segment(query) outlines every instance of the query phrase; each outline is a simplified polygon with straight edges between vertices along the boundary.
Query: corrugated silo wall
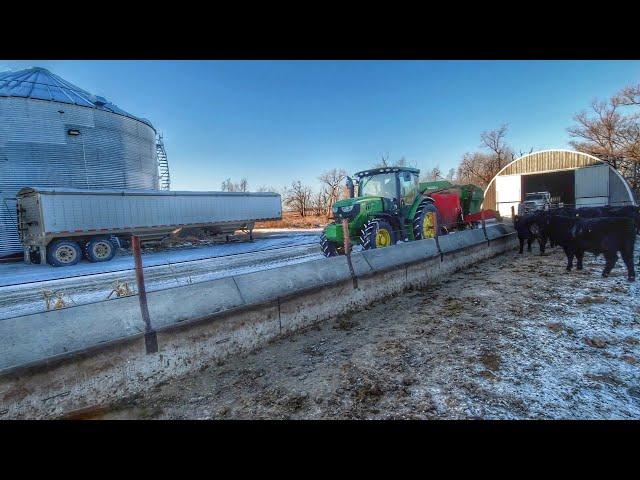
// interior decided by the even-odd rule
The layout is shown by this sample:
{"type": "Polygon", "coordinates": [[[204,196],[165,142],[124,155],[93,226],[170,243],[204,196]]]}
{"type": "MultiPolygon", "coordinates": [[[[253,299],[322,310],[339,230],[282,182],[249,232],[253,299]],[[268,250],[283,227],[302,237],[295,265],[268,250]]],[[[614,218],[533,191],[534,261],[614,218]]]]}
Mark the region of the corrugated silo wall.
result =
{"type": "Polygon", "coordinates": [[[19,189],[26,186],[95,189],[109,188],[158,189],[158,174],[155,149],[155,132],[151,127],[135,119],[100,110],[53,102],[20,98],[0,98],[0,257],[21,251],[16,225],[15,195],[19,189]],[[68,135],[69,128],[81,131],[80,135],[74,136],[68,135]]]}

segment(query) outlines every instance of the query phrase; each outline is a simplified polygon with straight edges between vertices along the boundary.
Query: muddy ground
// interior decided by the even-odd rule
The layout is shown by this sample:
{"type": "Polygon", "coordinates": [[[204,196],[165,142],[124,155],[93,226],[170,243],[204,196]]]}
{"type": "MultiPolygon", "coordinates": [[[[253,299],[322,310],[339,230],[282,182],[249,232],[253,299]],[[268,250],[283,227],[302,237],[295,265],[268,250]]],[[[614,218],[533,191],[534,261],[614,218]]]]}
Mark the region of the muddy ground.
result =
{"type": "Polygon", "coordinates": [[[113,407],[103,418],[188,419],[494,419],[549,418],[640,419],[640,320],[639,283],[629,284],[621,260],[609,279],[600,278],[603,261],[587,254],[584,271],[565,272],[564,255],[558,250],[541,257],[534,247],[534,253],[521,256],[514,251],[460,271],[438,285],[375,304],[361,312],[328,321],[272,343],[257,351],[213,365],[196,374],[163,385],[113,407]]]}

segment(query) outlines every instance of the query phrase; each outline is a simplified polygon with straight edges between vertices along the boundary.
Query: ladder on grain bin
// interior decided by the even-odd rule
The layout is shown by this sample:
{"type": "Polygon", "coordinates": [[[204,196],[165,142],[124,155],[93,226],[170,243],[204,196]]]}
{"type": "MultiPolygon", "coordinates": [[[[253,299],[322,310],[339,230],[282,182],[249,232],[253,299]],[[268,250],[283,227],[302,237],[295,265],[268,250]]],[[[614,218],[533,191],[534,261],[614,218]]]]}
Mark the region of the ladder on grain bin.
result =
{"type": "Polygon", "coordinates": [[[160,190],[170,190],[170,178],[168,161],[166,151],[164,147],[163,138],[162,134],[158,134],[156,141],[156,150],[158,166],[159,178],[159,186],[160,190]]]}

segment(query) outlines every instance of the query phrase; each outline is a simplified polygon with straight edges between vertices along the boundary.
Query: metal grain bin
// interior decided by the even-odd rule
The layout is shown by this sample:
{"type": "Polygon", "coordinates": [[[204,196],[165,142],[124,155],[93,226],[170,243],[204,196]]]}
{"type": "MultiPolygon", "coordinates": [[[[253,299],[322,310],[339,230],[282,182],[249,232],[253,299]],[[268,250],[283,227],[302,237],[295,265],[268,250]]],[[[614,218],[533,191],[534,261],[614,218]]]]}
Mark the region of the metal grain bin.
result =
{"type": "Polygon", "coordinates": [[[127,113],[105,99],[85,91],[42,68],[34,68],[21,71],[0,73],[0,257],[22,251],[16,226],[16,193],[24,186],[56,188],[101,189],[158,189],[158,174],[155,144],[155,131],[150,122],[127,113]]]}

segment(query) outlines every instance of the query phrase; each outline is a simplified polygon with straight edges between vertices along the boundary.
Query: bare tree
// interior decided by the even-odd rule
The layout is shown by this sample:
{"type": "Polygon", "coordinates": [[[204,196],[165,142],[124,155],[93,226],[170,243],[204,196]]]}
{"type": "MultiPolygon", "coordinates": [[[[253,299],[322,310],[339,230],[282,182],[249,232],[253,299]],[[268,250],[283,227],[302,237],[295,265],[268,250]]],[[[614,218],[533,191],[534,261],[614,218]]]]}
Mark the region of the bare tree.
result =
{"type": "Polygon", "coordinates": [[[390,166],[389,155],[388,153],[382,155],[381,156],[380,160],[376,163],[375,167],[378,168],[386,167],[390,166]]]}
{"type": "Polygon", "coordinates": [[[228,178],[222,182],[221,189],[222,191],[235,192],[244,192],[248,191],[248,182],[246,178],[242,178],[239,183],[235,183],[229,178],[228,178]]]}
{"type": "Polygon", "coordinates": [[[374,168],[395,167],[406,167],[417,168],[417,162],[408,160],[403,156],[399,158],[399,159],[395,161],[391,161],[389,158],[389,153],[381,156],[380,160],[375,164],[374,168]]]}
{"type": "Polygon", "coordinates": [[[290,187],[285,189],[284,202],[286,206],[303,217],[306,216],[311,207],[312,191],[310,187],[304,185],[299,181],[293,181],[290,187]]]}
{"type": "Polygon", "coordinates": [[[329,205],[330,193],[324,188],[313,195],[311,203],[314,214],[318,216],[323,215],[327,215],[327,210],[331,208],[327,206],[329,205]]]}
{"type": "Polygon", "coordinates": [[[326,190],[327,198],[325,212],[327,216],[331,216],[331,210],[334,203],[340,198],[341,190],[341,185],[348,173],[343,169],[332,168],[334,169],[323,172],[318,178],[324,186],[323,190],[326,190]]]}
{"type": "Polygon", "coordinates": [[[606,101],[592,101],[591,111],[582,111],[575,115],[574,120],[576,124],[568,129],[569,135],[574,139],[570,143],[576,150],[596,156],[618,170],[636,193],[640,193],[640,112],[629,110],[629,106],[640,106],[640,85],[626,88],[606,101]]]}
{"type": "Polygon", "coordinates": [[[457,171],[458,182],[466,183],[471,183],[486,187],[494,176],[505,166],[511,161],[516,158],[514,151],[505,141],[508,125],[503,125],[497,129],[483,132],[481,135],[481,147],[484,151],[469,153],[465,153],[457,171]]]}
{"type": "Polygon", "coordinates": [[[272,192],[277,193],[278,191],[279,190],[271,186],[267,186],[263,185],[258,187],[257,186],[256,192],[272,192]]]}
{"type": "Polygon", "coordinates": [[[626,106],[636,105],[640,105],[640,84],[632,86],[626,87],[613,97],[613,101],[618,104],[626,106]]]}
{"type": "Polygon", "coordinates": [[[222,182],[221,189],[223,191],[230,191],[228,192],[234,191],[234,185],[230,178],[228,178],[222,182]]]}
{"type": "Polygon", "coordinates": [[[452,183],[455,183],[456,179],[456,170],[455,168],[451,168],[448,172],[445,178],[448,181],[452,183]]]}
{"type": "Polygon", "coordinates": [[[443,179],[442,174],[442,173],[439,166],[435,166],[435,167],[430,170],[429,170],[422,175],[421,180],[424,181],[436,181],[442,179],[443,179]]]}
{"type": "Polygon", "coordinates": [[[577,150],[599,157],[617,169],[617,161],[624,156],[626,146],[623,131],[627,129],[628,120],[619,110],[619,104],[615,102],[593,101],[591,107],[593,112],[581,111],[573,117],[577,125],[568,128],[568,132],[571,137],[577,139],[570,142],[571,146],[577,150]]]}

